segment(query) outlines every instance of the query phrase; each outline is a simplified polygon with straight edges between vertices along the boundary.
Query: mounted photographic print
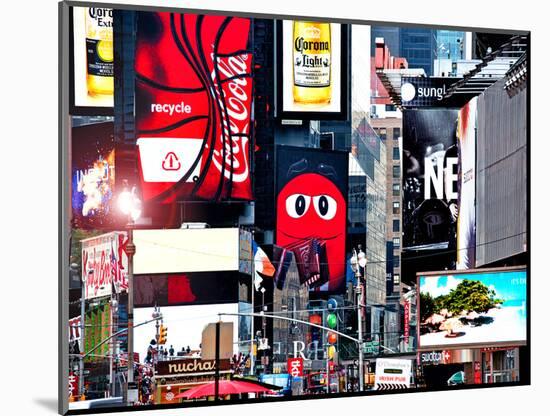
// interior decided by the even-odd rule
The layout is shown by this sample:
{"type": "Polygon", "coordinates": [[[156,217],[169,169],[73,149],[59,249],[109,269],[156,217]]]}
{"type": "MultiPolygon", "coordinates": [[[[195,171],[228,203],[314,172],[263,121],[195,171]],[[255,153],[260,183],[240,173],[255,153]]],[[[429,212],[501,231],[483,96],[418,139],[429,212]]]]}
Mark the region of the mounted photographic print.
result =
{"type": "MultiPolygon", "coordinates": [[[[526,31],[460,28],[361,21],[326,17],[258,15],[253,9],[238,12],[123,5],[65,1],[60,3],[60,74],[59,349],[59,414],[74,414],[216,406],[221,405],[344,397],[488,387],[529,385],[531,378],[529,179],[530,32],[526,31]]],[[[476,413],[467,400],[461,401],[464,412],[476,413]]]]}

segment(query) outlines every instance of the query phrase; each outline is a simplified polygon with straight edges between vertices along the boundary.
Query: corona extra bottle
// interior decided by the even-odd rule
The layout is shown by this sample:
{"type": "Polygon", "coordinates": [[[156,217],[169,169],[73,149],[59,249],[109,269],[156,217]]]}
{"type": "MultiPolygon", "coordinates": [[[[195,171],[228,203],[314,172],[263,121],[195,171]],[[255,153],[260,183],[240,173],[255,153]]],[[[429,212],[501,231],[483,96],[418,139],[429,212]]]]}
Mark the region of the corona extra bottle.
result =
{"type": "Polygon", "coordinates": [[[113,68],[113,33],[112,24],[113,20],[112,13],[112,9],[106,8],[97,8],[92,7],[85,8],[86,12],[85,26],[86,30],[86,52],[87,64],[86,68],[87,72],[87,87],[89,95],[112,95],[114,87],[113,68]]]}
{"type": "Polygon", "coordinates": [[[330,23],[325,23],[298,21],[294,21],[293,26],[293,95],[295,102],[301,104],[328,104],[331,100],[331,68],[332,64],[331,49],[331,36],[330,23]]]}

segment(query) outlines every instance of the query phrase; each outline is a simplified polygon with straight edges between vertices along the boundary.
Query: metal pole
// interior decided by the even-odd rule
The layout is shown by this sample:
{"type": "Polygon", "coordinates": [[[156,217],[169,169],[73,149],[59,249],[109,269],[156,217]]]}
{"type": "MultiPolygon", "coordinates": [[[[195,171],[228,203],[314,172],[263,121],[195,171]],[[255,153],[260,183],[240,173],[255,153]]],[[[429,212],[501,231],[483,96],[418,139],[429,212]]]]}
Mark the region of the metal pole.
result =
{"type": "Polygon", "coordinates": [[[82,397],[84,385],[84,360],[85,338],[85,301],[86,281],[86,277],[82,275],[81,284],[81,311],[80,322],[81,326],[80,331],[81,346],[80,350],[79,367],[79,394],[80,398],[82,397]]]}
{"type": "Polygon", "coordinates": [[[111,368],[112,376],[112,397],[116,397],[116,391],[117,371],[116,360],[118,356],[118,342],[117,338],[116,333],[118,329],[118,311],[119,301],[118,296],[119,288],[118,283],[115,287],[115,291],[114,295],[115,303],[111,305],[111,323],[110,334],[113,335],[111,344],[112,346],[111,368]],[[113,370],[113,366],[115,367],[113,370]]]}
{"type": "Polygon", "coordinates": [[[329,351],[330,347],[328,343],[327,342],[326,352],[327,356],[326,363],[326,371],[327,393],[330,394],[330,384],[329,365],[329,360],[330,362],[329,355],[329,351]]]}
{"type": "Polygon", "coordinates": [[[215,347],[215,391],[214,389],[215,397],[215,401],[219,401],[219,391],[220,359],[220,322],[219,319],[216,323],[215,347]]]}
{"type": "Polygon", "coordinates": [[[362,324],[361,304],[360,300],[362,291],[361,283],[361,279],[362,278],[358,277],[357,294],[357,306],[358,306],[357,310],[358,316],[357,314],[358,320],[358,336],[359,344],[358,342],[359,360],[359,390],[360,392],[364,391],[364,374],[363,351],[363,341],[362,324]]]}
{"type": "MultiPolygon", "coordinates": [[[[251,320],[250,356],[250,375],[254,375],[254,366],[255,362],[254,345],[254,317],[252,315],[251,320]]],[[[255,273],[255,266],[254,255],[252,251],[251,256],[251,312],[254,313],[254,297],[255,287],[254,283],[255,273]]],[[[252,239],[254,242],[254,234],[252,234],[252,239]]]]}
{"type": "Polygon", "coordinates": [[[128,332],[127,336],[128,344],[127,349],[128,353],[127,366],[128,370],[127,389],[127,402],[128,400],[128,393],[129,387],[133,387],[134,379],[134,349],[133,340],[134,330],[133,323],[134,319],[133,314],[133,308],[134,304],[133,299],[133,258],[136,248],[133,242],[133,234],[132,223],[130,223],[128,230],[128,242],[126,250],[128,257],[128,332]]]}
{"type": "MultiPolygon", "coordinates": [[[[110,344],[109,370],[110,384],[110,393],[111,397],[114,397],[114,393],[115,389],[114,384],[113,359],[115,345],[113,339],[110,344]]],[[[111,287],[110,315],[110,326],[109,331],[112,332],[114,323],[113,306],[113,292],[111,287]]]]}

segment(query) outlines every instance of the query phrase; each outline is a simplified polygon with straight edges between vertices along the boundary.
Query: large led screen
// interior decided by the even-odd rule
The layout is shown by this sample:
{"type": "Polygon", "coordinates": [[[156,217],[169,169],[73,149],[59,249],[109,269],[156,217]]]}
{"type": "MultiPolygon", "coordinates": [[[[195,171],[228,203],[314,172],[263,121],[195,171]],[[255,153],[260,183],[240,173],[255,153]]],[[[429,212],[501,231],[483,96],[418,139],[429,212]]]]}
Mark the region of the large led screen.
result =
{"type": "Polygon", "coordinates": [[[497,345],[525,345],[527,334],[527,281],[525,269],[504,269],[487,271],[480,270],[454,274],[450,273],[420,275],[418,279],[419,301],[419,349],[455,348],[476,345],[490,346],[497,345]]]}

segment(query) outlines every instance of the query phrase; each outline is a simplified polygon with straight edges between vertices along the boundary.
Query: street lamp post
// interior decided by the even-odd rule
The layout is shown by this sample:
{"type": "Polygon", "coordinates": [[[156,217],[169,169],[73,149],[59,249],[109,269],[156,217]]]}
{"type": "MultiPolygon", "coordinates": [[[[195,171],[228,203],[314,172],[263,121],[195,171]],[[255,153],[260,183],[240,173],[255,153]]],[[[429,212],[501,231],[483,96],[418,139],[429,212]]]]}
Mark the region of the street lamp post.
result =
{"type": "MultiPolygon", "coordinates": [[[[255,365],[255,353],[254,348],[255,344],[254,331],[254,317],[251,317],[250,344],[250,375],[254,377],[255,365]]],[[[253,250],[251,249],[252,253],[251,254],[251,312],[254,313],[255,311],[254,306],[254,302],[255,282],[255,261],[254,257],[253,250]]],[[[251,247],[252,249],[252,241],[254,241],[254,231],[252,231],[251,238],[251,247]]]]}
{"type": "MultiPolygon", "coordinates": [[[[128,357],[127,356],[128,379],[128,389],[133,386],[134,380],[134,372],[133,365],[134,365],[133,330],[133,256],[135,253],[135,246],[133,242],[133,229],[130,227],[134,224],[129,223],[128,234],[128,243],[126,247],[126,251],[128,256],[128,333],[127,337],[128,343],[127,351],[128,357]]],[[[129,401],[133,399],[128,396],[129,401]]]]}
{"type": "MultiPolygon", "coordinates": [[[[117,338],[116,336],[112,338],[111,347],[111,353],[109,358],[110,370],[111,393],[111,397],[116,397],[116,371],[113,367],[116,360],[117,350],[117,338]]],[[[118,289],[118,283],[115,283],[114,293],[111,291],[111,299],[110,303],[111,309],[111,317],[110,321],[111,325],[111,331],[116,330],[118,323],[118,319],[114,319],[118,311],[118,301],[117,297],[118,289]]]]}
{"type": "Polygon", "coordinates": [[[119,205],[121,210],[127,217],[127,224],[128,242],[126,246],[126,253],[128,257],[128,328],[127,340],[128,342],[127,351],[127,367],[128,371],[127,384],[125,391],[126,395],[125,399],[127,404],[133,404],[137,391],[134,381],[134,371],[133,320],[133,308],[134,304],[133,300],[133,258],[136,251],[136,247],[133,241],[133,228],[137,220],[141,214],[141,202],[137,196],[135,187],[132,188],[130,192],[126,186],[119,198],[119,205]]]}
{"type": "MultiPolygon", "coordinates": [[[[81,300],[80,331],[80,335],[81,343],[79,363],[79,395],[82,400],[84,386],[84,360],[85,338],[85,306],[86,288],[87,276],[83,274],[81,280],[81,300]]],[[[89,269],[88,273],[91,274],[93,273],[93,269],[89,269]]]]}
{"type": "Polygon", "coordinates": [[[358,330],[358,334],[359,346],[358,350],[359,372],[359,390],[361,393],[364,389],[364,367],[363,344],[363,333],[362,329],[363,323],[361,310],[362,306],[361,301],[363,291],[362,284],[363,277],[361,272],[361,268],[365,268],[366,264],[366,258],[365,253],[361,251],[361,245],[358,248],[359,254],[354,248],[352,257],[350,261],[352,269],[355,273],[357,280],[356,293],[357,291],[357,308],[358,330]]]}

